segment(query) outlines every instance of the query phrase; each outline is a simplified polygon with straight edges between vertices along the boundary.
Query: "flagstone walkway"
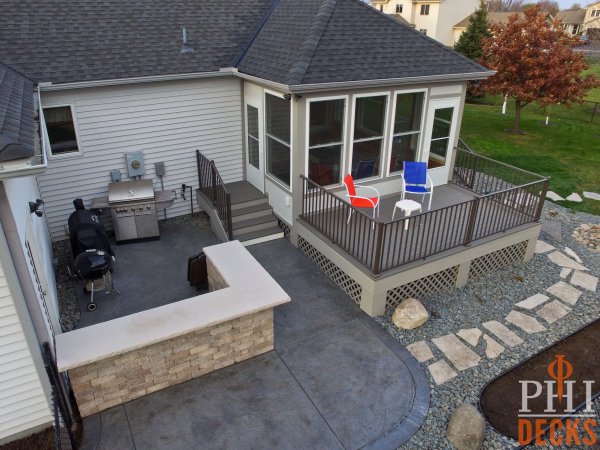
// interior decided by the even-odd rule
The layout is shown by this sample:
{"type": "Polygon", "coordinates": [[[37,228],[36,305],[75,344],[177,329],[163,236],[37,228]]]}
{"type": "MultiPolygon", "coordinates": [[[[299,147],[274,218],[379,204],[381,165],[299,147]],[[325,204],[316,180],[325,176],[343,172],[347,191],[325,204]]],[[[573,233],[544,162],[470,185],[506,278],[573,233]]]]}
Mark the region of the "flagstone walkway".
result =
{"type": "Polygon", "coordinates": [[[511,348],[523,344],[528,335],[542,332],[570,313],[572,307],[576,305],[582,293],[581,289],[596,292],[599,278],[589,274],[576,253],[566,246],[563,252],[546,242],[539,240],[535,250],[537,254],[546,254],[550,261],[562,268],[560,276],[564,281],[560,281],[541,292],[515,303],[515,309],[511,310],[502,321],[494,320],[482,323],[480,328],[461,329],[452,334],[432,338],[431,341],[445,356],[437,361],[430,361],[435,358],[428,342],[424,340],[410,344],[406,348],[421,363],[426,365],[435,383],[440,385],[454,378],[460,373],[478,365],[485,358],[493,359],[511,348]],[[485,344],[481,354],[477,354],[481,337],[485,344]]]}

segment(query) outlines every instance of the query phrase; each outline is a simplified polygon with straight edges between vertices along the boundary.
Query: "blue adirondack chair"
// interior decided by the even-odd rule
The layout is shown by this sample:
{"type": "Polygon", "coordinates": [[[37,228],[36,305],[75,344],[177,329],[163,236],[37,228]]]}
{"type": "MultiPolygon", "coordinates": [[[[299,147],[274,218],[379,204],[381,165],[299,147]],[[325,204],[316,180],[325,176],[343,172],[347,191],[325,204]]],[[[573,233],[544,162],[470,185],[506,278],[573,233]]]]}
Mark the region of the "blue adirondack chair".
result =
{"type": "Polygon", "coordinates": [[[409,162],[405,161],[403,166],[404,170],[402,174],[402,188],[401,197],[403,201],[407,193],[420,195],[424,196],[429,195],[428,211],[431,207],[433,188],[433,184],[431,179],[427,173],[427,162],[409,162]]]}

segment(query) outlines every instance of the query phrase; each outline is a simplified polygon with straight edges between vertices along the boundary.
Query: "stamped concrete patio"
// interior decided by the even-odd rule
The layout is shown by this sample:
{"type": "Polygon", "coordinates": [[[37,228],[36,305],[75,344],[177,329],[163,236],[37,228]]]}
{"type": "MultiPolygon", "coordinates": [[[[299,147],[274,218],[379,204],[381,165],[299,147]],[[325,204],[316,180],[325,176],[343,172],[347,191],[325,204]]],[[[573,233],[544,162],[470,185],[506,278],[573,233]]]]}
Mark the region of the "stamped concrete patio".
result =
{"type": "Polygon", "coordinates": [[[428,410],[429,390],[427,378],[416,360],[394,339],[362,311],[313,264],[286,240],[280,239],[248,248],[255,257],[290,295],[293,301],[275,309],[275,351],[130,402],[85,419],[83,449],[113,449],[278,448],[348,448],[395,448],[408,440],[420,426],[428,410]]]}

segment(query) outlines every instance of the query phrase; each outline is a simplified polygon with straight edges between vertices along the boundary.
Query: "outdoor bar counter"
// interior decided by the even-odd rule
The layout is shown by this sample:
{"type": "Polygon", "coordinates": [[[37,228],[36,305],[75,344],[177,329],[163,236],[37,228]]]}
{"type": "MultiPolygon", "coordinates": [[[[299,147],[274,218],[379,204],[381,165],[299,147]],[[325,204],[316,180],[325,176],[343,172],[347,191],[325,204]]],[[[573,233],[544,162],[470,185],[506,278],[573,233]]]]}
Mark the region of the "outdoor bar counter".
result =
{"type": "Polygon", "coordinates": [[[207,257],[209,284],[211,292],[167,305],[61,334],[56,336],[56,355],[59,372],[68,371],[75,396],[82,416],[87,416],[125,402],[269,351],[273,349],[273,307],[291,301],[287,294],[238,241],[203,248],[207,257]]]}

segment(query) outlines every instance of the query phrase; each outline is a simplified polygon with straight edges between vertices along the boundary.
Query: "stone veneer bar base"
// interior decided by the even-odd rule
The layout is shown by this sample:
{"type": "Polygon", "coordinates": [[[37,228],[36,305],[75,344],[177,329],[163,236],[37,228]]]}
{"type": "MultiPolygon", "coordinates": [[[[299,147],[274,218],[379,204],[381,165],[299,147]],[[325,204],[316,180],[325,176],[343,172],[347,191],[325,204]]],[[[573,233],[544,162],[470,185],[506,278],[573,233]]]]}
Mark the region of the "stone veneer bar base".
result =
{"type": "Polygon", "coordinates": [[[194,378],[272,350],[274,342],[273,325],[273,310],[270,309],[236,319],[188,334],[70,370],[69,374],[76,399],[82,416],[87,416],[128,401],[194,378]]]}

